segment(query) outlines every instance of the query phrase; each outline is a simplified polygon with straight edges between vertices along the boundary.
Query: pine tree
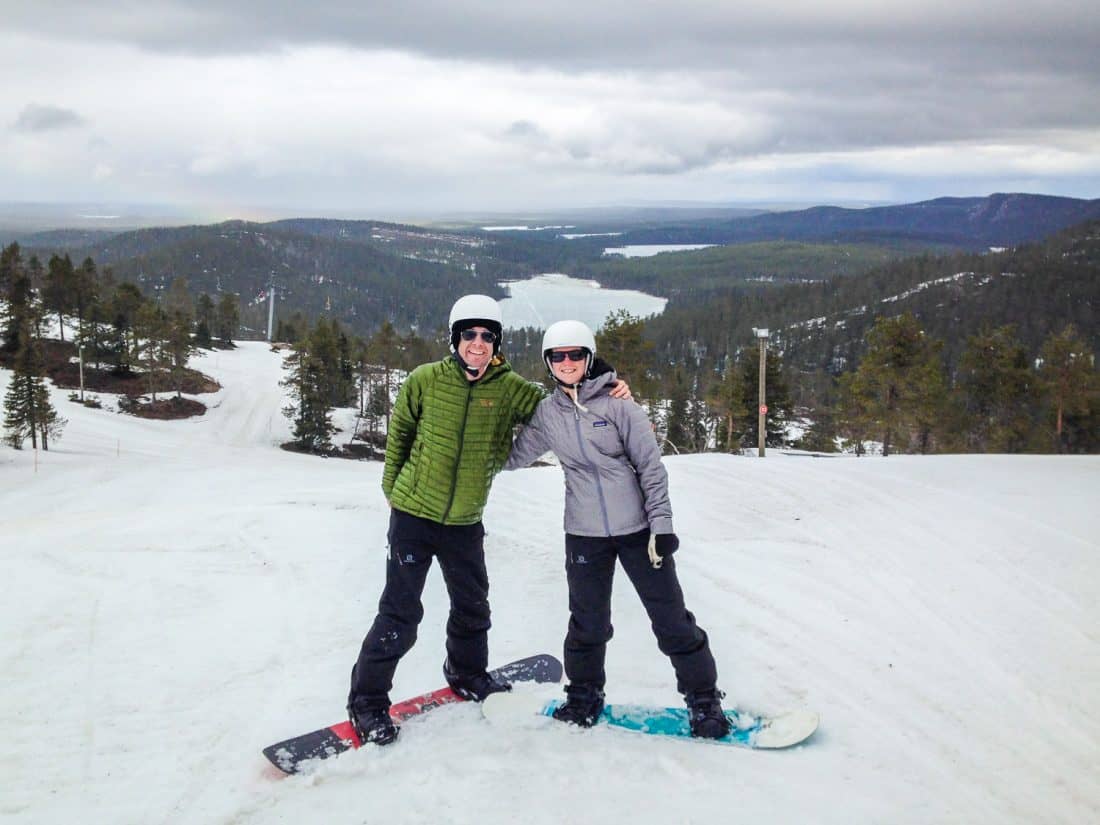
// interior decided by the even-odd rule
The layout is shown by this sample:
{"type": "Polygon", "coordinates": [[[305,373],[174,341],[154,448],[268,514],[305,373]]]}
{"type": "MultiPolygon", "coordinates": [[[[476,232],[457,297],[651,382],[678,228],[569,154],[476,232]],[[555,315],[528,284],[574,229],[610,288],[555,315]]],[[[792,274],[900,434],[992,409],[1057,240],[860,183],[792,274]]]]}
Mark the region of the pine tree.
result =
{"type": "Polygon", "coordinates": [[[27,273],[30,280],[31,291],[38,296],[42,296],[47,288],[47,278],[46,271],[43,267],[39,258],[33,253],[27,263],[27,273]]]}
{"type": "Polygon", "coordinates": [[[712,427],[705,399],[702,393],[701,384],[698,374],[693,374],[691,378],[691,388],[688,399],[687,416],[687,429],[691,451],[696,453],[706,451],[710,440],[712,427]]]}
{"type": "Polygon", "coordinates": [[[196,301],[195,310],[195,346],[199,348],[210,349],[213,342],[212,333],[215,305],[212,298],[207,293],[202,293],[196,301]]]}
{"type": "Polygon", "coordinates": [[[801,436],[794,444],[795,448],[820,453],[830,453],[837,452],[839,435],[837,416],[837,384],[835,379],[830,376],[819,376],[824,380],[814,387],[812,392],[813,404],[806,408],[796,408],[805,415],[806,426],[801,436]]]}
{"type": "Polygon", "coordinates": [[[627,380],[636,399],[651,398],[653,388],[648,373],[647,366],[652,344],[643,338],[644,321],[624,309],[610,314],[596,336],[598,356],[613,366],[619,376],[627,380]]]}
{"type": "Polygon", "coordinates": [[[812,416],[809,426],[795,445],[798,449],[822,453],[832,453],[837,452],[837,431],[835,411],[826,405],[821,405],[811,411],[812,416]]]}
{"type": "Polygon", "coordinates": [[[391,399],[395,382],[394,371],[399,368],[403,357],[403,342],[390,322],[387,319],[366,344],[364,357],[368,364],[381,369],[382,384],[380,391],[384,419],[388,430],[391,412],[391,399]]]}
{"type": "Polygon", "coordinates": [[[1013,326],[1007,325],[991,330],[987,328],[968,339],[958,370],[956,396],[964,411],[969,449],[981,452],[1020,452],[1027,448],[1031,438],[1034,404],[1036,397],[1036,379],[1030,368],[1026,351],[1016,338],[1013,326]]]}
{"type": "Polygon", "coordinates": [[[157,401],[157,389],[161,386],[164,373],[170,368],[171,360],[168,342],[170,321],[162,308],[150,302],[142,304],[136,312],[134,320],[134,334],[140,343],[135,353],[139,364],[144,367],[146,386],[153,402],[157,401]]]}
{"type": "Polygon", "coordinates": [[[240,325],[240,317],[239,298],[236,294],[224,293],[218,302],[215,314],[215,334],[222,346],[227,347],[232,347],[234,338],[238,332],[240,325]]]}
{"type": "Polygon", "coordinates": [[[346,348],[342,342],[338,324],[320,317],[307,343],[309,353],[316,363],[320,373],[324,397],[329,406],[340,406],[346,404],[354,392],[354,385],[350,375],[350,368],[345,370],[345,354],[346,348]]]}
{"type": "Polygon", "coordinates": [[[78,329],[77,344],[85,349],[94,362],[95,369],[100,369],[100,360],[105,350],[105,343],[109,336],[105,335],[105,326],[109,324],[111,308],[111,298],[116,290],[112,271],[109,267],[100,272],[95,271],[95,266],[89,257],[82,268],[93,279],[87,294],[87,302],[83,310],[82,320],[78,329]],[[92,272],[88,272],[90,263],[92,272]]]}
{"type": "Polygon", "coordinates": [[[30,308],[22,315],[19,339],[22,343],[12,362],[12,373],[4,403],[4,441],[19,450],[29,436],[36,450],[40,440],[43,450],[48,450],[50,440],[59,438],[65,423],[51,403],[45,376],[45,366],[38,329],[40,319],[35,309],[30,308]]]}
{"type": "Polygon", "coordinates": [[[76,294],[76,275],[73,264],[68,254],[61,256],[54,254],[49,259],[45,286],[42,296],[47,311],[52,311],[57,314],[61,342],[65,341],[65,316],[75,304],[76,294]]]}
{"type": "Polygon", "coordinates": [[[131,372],[134,358],[139,349],[139,340],[134,327],[138,312],[145,300],[137,286],[133,284],[124,282],[116,285],[111,298],[108,316],[110,320],[110,328],[107,345],[114,356],[114,369],[117,374],[127,374],[131,372]]]}
{"type": "Polygon", "coordinates": [[[871,436],[872,429],[878,423],[872,415],[867,382],[856,372],[847,372],[838,377],[838,400],[836,410],[836,420],[838,433],[842,435],[845,447],[852,448],[858,456],[865,453],[865,443],[871,436]]]}
{"type": "Polygon", "coordinates": [[[1064,328],[1061,333],[1050,335],[1042,346],[1039,378],[1049,418],[1053,418],[1054,443],[1058,452],[1068,452],[1073,441],[1080,441],[1079,437],[1071,440],[1066,427],[1066,418],[1088,418],[1091,413],[1100,413],[1097,405],[1097,374],[1094,364],[1094,355],[1072,324],[1064,328]]]}
{"type": "Polygon", "coordinates": [[[299,343],[301,336],[308,333],[308,325],[301,312],[295,312],[290,319],[279,318],[276,322],[274,340],[280,342],[295,346],[299,343]]]}
{"type": "Polygon", "coordinates": [[[34,445],[37,449],[37,434],[31,423],[34,419],[33,409],[34,388],[29,376],[19,373],[14,373],[9,381],[4,401],[4,442],[16,449],[21,449],[27,437],[35,437],[34,445]]]}
{"type": "Polygon", "coordinates": [[[98,276],[95,263],[91,257],[87,257],[73,274],[73,293],[71,303],[77,319],[75,342],[79,347],[91,350],[98,337],[89,320],[93,312],[93,307],[98,301],[98,276]]]}
{"type": "Polygon", "coordinates": [[[735,453],[740,450],[743,403],[746,395],[742,366],[731,359],[720,381],[713,386],[707,396],[707,403],[710,410],[717,418],[716,439],[716,448],[721,451],[735,453]]]}
{"type": "Polygon", "coordinates": [[[662,445],[662,452],[666,454],[677,454],[690,452],[689,444],[691,436],[688,421],[688,390],[683,380],[683,376],[678,372],[675,380],[669,392],[669,401],[665,424],[665,435],[662,445]]]}
{"type": "Polygon", "coordinates": [[[3,290],[3,352],[11,354],[17,353],[24,344],[22,337],[26,313],[28,312],[32,297],[32,287],[28,272],[24,266],[20,248],[16,242],[0,250],[0,286],[3,290]]]}
{"type": "Polygon", "coordinates": [[[322,453],[332,450],[331,437],[335,431],[331,418],[331,407],[327,400],[328,386],[325,368],[308,350],[308,342],[303,342],[298,350],[284,359],[284,368],[289,374],[280,384],[288,389],[292,403],[283,409],[283,414],[292,421],[294,441],[301,448],[311,452],[322,453]]]}
{"type": "Polygon", "coordinates": [[[929,359],[915,371],[914,384],[915,397],[912,408],[909,448],[921,454],[936,452],[947,440],[945,429],[945,412],[949,406],[949,391],[941,357],[942,341],[934,341],[931,346],[929,359]]]}
{"type": "Polygon", "coordinates": [[[0,294],[5,300],[9,297],[16,271],[22,267],[21,252],[18,243],[14,243],[9,246],[0,246],[0,294]]]}
{"type": "Polygon", "coordinates": [[[48,451],[50,440],[58,440],[61,436],[62,432],[67,420],[61,417],[52,404],[46,380],[44,375],[40,375],[33,385],[34,397],[34,405],[38,429],[42,444],[43,451],[48,451]]]}
{"type": "Polygon", "coordinates": [[[940,358],[941,342],[927,339],[915,317],[910,312],[895,318],[878,318],[868,336],[867,351],[852,377],[841,377],[842,420],[849,435],[861,439],[870,431],[880,434],[885,457],[894,449],[903,450],[914,444],[919,446],[935,414],[933,407],[943,396],[943,378],[940,358]]]}
{"type": "MultiPolygon", "coordinates": [[[[793,416],[794,405],[786,378],[783,360],[779,352],[769,350],[766,360],[765,373],[765,398],[768,412],[765,418],[765,445],[770,446],[785,446],[787,441],[787,427],[793,416]]],[[[744,357],[737,362],[741,373],[740,379],[741,397],[734,428],[739,434],[743,445],[750,446],[756,444],[758,440],[760,398],[759,393],[759,357],[744,357]]]]}
{"type": "Polygon", "coordinates": [[[384,420],[388,422],[391,407],[390,398],[390,386],[386,373],[383,368],[363,362],[360,383],[361,388],[360,417],[366,424],[366,434],[360,430],[355,433],[371,447],[372,452],[376,451],[380,443],[384,443],[381,424],[384,420]]]}
{"type": "Polygon", "coordinates": [[[333,325],[337,341],[337,360],[334,371],[334,394],[332,400],[335,406],[347,406],[353,403],[356,392],[356,366],[354,354],[355,344],[338,323],[334,321],[333,325]]]}
{"type": "Polygon", "coordinates": [[[165,339],[167,353],[169,357],[169,367],[172,383],[176,390],[177,398],[182,398],[182,387],[185,380],[188,360],[195,347],[192,338],[192,303],[185,278],[175,278],[172,283],[165,301],[167,324],[165,339]]]}

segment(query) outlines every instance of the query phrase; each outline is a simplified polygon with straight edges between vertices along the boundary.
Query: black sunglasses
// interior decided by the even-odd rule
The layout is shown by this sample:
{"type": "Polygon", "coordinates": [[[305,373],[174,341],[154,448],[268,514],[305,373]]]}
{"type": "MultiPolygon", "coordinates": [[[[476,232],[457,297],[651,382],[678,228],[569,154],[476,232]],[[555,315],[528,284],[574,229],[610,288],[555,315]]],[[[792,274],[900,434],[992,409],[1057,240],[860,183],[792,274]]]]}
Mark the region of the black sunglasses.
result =
{"type": "Polygon", "coordinates": [[[574,362],[580,362],[586,360],[589,352],[585,349],[578,349],[567,351],[551,351],[548,356],[551,362],[556,363],[560,363],[568,359],[574,362]]]}
{"type": "MultiPolygon", "coordinates": [[[[475,340],[479,334],[477,330],[471,329],[467,329],[460,333],[461,339],[468,342],[475,340]]],[[[482,341],[489,344],[493,344],[497,339],[497,335],[490,331],[483,331],[479,333],[482,341]]]]}

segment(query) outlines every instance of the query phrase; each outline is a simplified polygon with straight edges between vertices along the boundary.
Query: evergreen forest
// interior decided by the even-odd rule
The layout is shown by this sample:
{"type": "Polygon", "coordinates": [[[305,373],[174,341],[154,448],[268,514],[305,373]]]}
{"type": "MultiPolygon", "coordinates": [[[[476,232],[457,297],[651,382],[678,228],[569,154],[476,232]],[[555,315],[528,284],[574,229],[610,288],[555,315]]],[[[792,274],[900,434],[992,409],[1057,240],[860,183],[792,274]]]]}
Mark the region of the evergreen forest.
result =
{"type": "MultiPolygon", "coordinates": [[[[64,419],[43,407],[42,381],[62,378],[78,348],[91,374],[132,380],[130,394],[186,393],[187,356],[196,347],[229,346],[234,338],[265,338],[271,293],[275,296],[274,340],[287,344],[287,385],[298,448],[319,452],[332,450],[329,410],[338,405],[359,407],[365,455],[378,454],[391,395],[405,370],[446,354],[445,313],[457,296],[475,291],[503,297],[501,282],[552,270],[669,298],[664,314],[646,319],[615,312],[597,333],[600,352],[625,377],[649,412],[667,452],[736,451],[757,444],[759,329],[767,329],[767,443],[825,452],[841,448],[895,452],[1096,452],[1100,447],[1100,401],[1094,354],[1100,341],[1096,312],[1100,283],[1100,220],[1087,220],[1031,242],[991,250],[949,243],[949,232],[810,241],[775,238],[644,258],[618,259],[601,255],[608,238],[563,239],[554,234],[443,230],[367,221],[300,220],[143,230],[91,238],[89,244],[64,249],[57,241],[82,241],[78,234],[50,233],[5,246],[0,261],[0,364],[16,372],[5,402],[5,434],[12,446],[58,438],[64,419]]],[[[519,373],[542,381],[539,329],[506,330],[503,350],[519,373]]]]}

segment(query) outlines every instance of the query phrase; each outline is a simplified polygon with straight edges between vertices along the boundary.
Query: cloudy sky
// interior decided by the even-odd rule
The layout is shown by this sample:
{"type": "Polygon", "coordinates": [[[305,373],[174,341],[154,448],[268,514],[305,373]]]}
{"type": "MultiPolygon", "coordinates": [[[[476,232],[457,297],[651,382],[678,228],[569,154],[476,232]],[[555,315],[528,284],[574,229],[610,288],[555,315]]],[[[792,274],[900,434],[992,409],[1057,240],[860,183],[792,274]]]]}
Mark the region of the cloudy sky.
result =
{"type": "Polygon", "coordinates": [[[1100,198],[1100,19],[1093,0],[834,0],[830,2],[713,0],[505,2],[501,0],[315,0],[150,0],[91,3],[80,0],[0,0],[0,201],[134,202],[197,205],[245,217],[271,210],[392,217],[460,210],[503,210],[661,202],[872,202],[1019,191],[1100,198]]]}

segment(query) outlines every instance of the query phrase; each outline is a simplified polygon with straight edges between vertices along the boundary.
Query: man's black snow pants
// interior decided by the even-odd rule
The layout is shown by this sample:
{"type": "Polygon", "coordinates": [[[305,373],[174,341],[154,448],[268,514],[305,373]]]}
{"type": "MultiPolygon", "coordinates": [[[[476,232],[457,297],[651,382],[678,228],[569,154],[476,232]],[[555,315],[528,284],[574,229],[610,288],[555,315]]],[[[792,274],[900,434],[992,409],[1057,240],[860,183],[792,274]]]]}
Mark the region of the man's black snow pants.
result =
{"type": "Polygon", "coordinates": [[[486,671],[488,659],[487,634],[490,627],[489,585],[484,557],[484,529],[481,523],[470,525],[444,525],[393,509],[391,513],[388,535],[389,553],[387,561],[386,584],[379,603],[378,613],[362,645],[358,660],[352,672],[349,704],[361,708],[390,706],[389,693],[398,661],[416,642],[418,626],[424,614],[421,598],[433,557],[438,560],[450,600],[446,648],[452,671],[463,676],[486,671]]]}
{"type": "Polygon", "coordinates": [[[716,666],[709,647],[707,634],[696,624],[694,616],[686,609],[672,556],[665,558],[659,570],[652,567],[648,554],[649,530],[624,536],[598,537],[566,536],[566,565],[569,593],[570,618],[564,651],[565,671],[571,683],[584,683],[602,688],[606,680],[604,667],[607,642],[612,638],[611,597],[616,558],[620,561],[645,607],[660,650],[670,658],[676,674],[678,691],[685,693],[714,689],[717,679],[716,666]]]}

